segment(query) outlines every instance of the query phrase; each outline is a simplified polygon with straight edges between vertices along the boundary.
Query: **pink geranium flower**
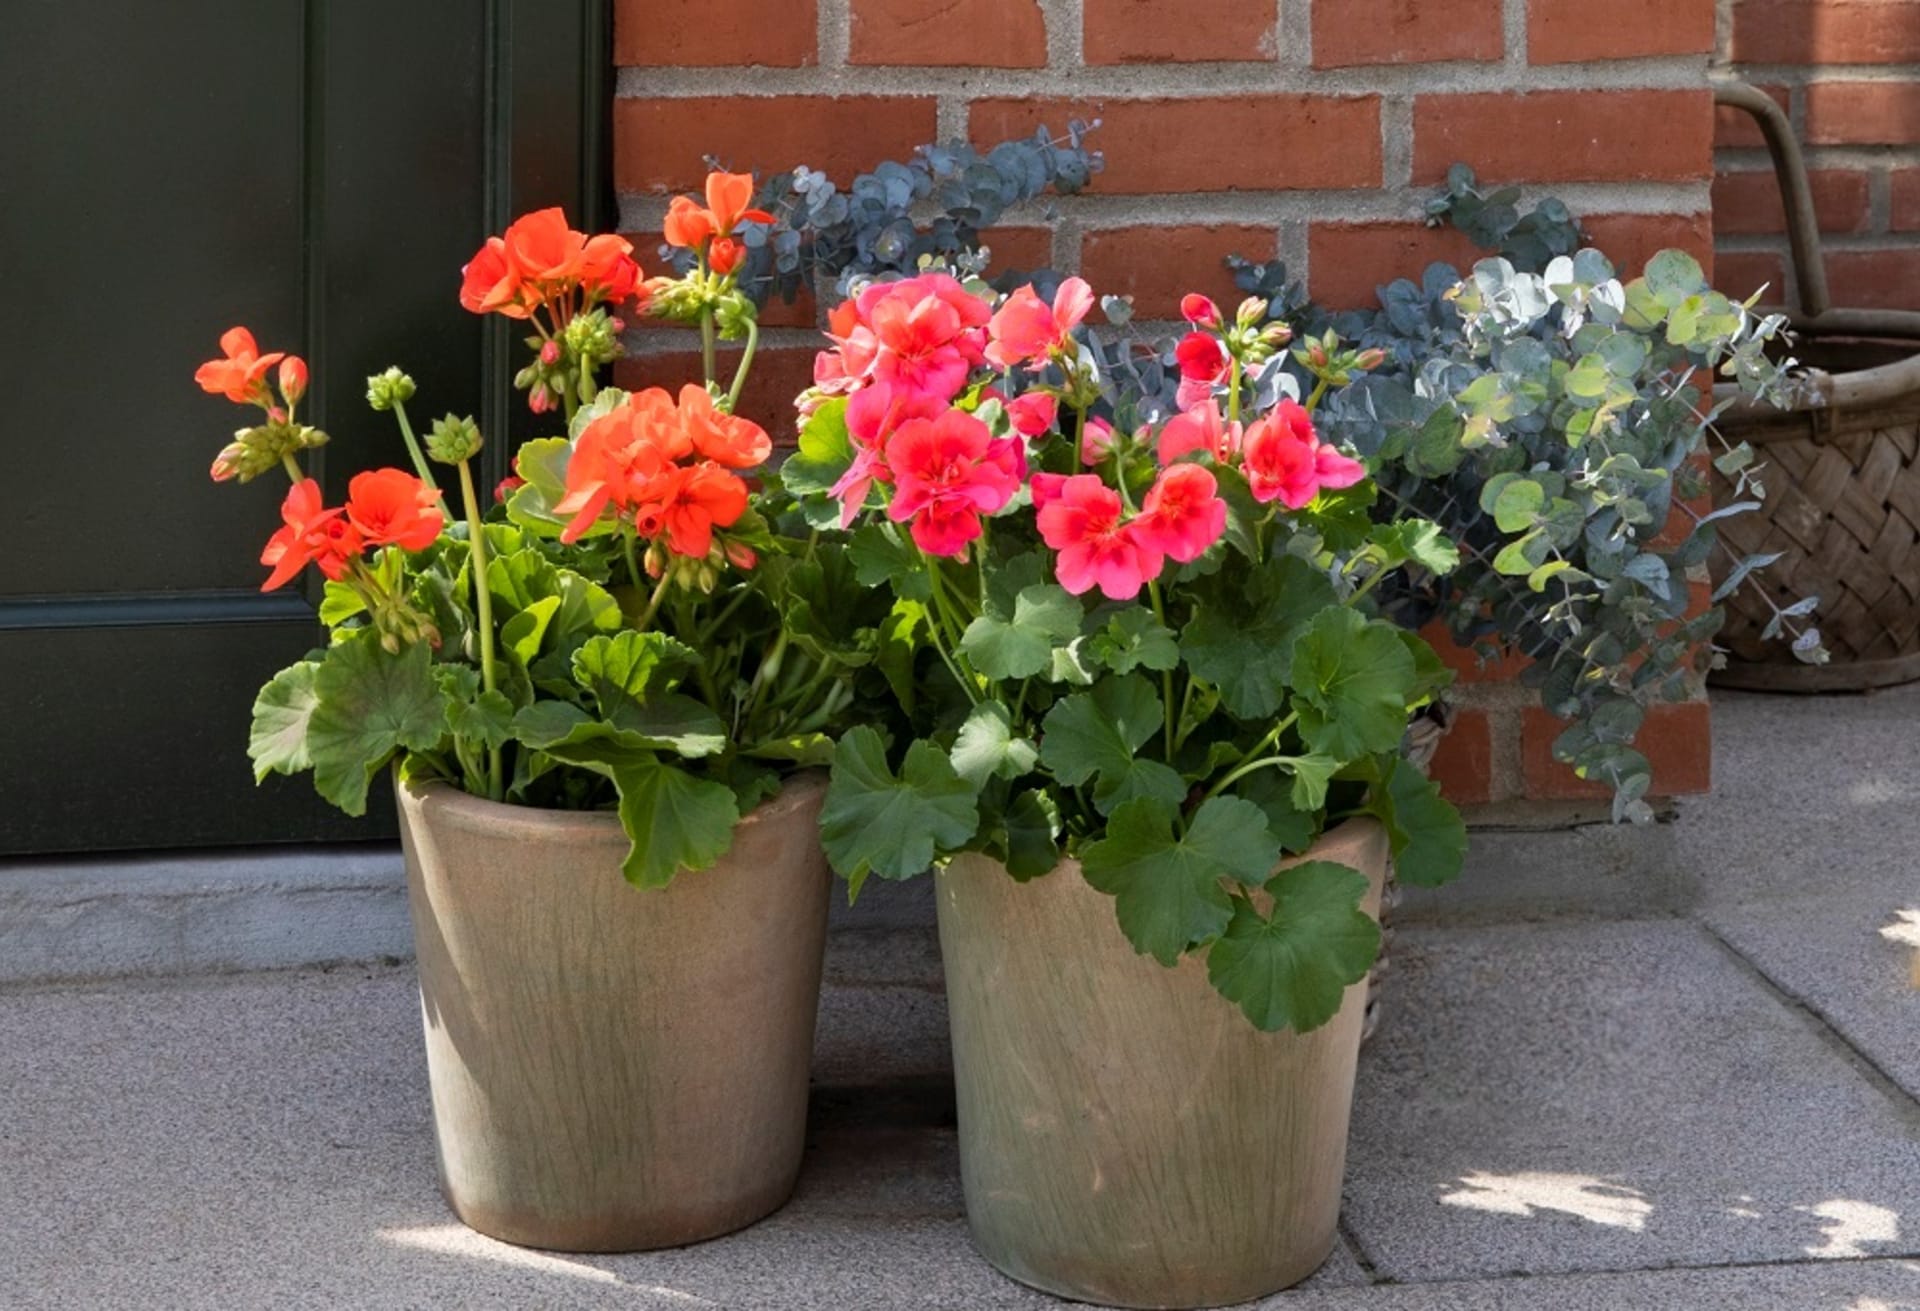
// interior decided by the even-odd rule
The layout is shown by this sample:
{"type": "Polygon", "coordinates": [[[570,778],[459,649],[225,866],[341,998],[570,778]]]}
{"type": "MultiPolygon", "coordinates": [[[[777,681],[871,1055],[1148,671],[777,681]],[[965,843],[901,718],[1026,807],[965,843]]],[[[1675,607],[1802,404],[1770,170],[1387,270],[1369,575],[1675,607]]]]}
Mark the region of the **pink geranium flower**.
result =
{"type": "Polygon", "coordinates": [[[949,403],[965,384],[971,369],[982,362],[988,307],[948,274],[930,273],[909,279],[870,286],[855,301],[857,321],[870,329],[874,349],[868,370],[860,369],[866,344],[857,331],[848,335],[854,352],[847,360],[848,373],[870,372],[872,378],[890,383],[906,392],[949,403]]]}
{"type": "Polygon", "coordinates": [[[1045,543],[1058,552],[1055,571],[1060,585],[1077,596],[1096,586],[1111,600],[1129,600],[1136,596],[1144,583],[1160,574],[1165,554],[1133,523],[1122,523],[1123,504],[1119,495],[1096,475],[1084,474],[1065,478],[1037,514],[1037,525],[1045,543]]]}
{"type": "Polygon", "coordinates": [[[829,490],[829,494],[842,501],[841,528],[848,528],[864,507],[871,485],[876,481],[890,483],[893,477],[885,462],[886,441],[900,423],[912,418],[933,418],[942,407],[926,398],[902,394],[882,382],[859,389],[849,398],[845,418],[854,453],[852,464],[829,490]]]}
{"type": "Polygon", "coordinates": [[[1211,471],[1200,465],[1188,462],[1165,469],[1143,499],[1141,514],[1132,525],[1136,538],[1178,562],[1189,562],[1199,557],[1223,535],[1226,526],[1227,506],[1218,495],[1218,483],[1211,471]]]}
{"type": "Polygon", "coordinates": [[[1229,367],[1228,357],[1219,340],[1206,332],[1189,332],[1176,346],[1175,357],[1181,377],[1177,395],[1179,409],[1185,410],[1210,397],[1214,386],[1228,375],[1229,367]]]}
{"type": "Polygon", "coordinates": [[[1210,395],[1202,402],[1169,420],[1160,434],[1157,453],[1161,465],[1170,465],[1189,452],[1204,451],[1221,463],[1229,461],[1240,451],[1244,439],[1241,424],[1228,422],[1210,395]]]}
{"type": "Polygon", "coordinates": [[[1095,300],[1089,284],[1079,277],[1069,277],[1060,284],[1051,307],[1039,298],[1030,284],[1021,286],[1005,300],[988,325],[989,344],[986,348],[986,359],[1006,369],[1065,349],[1073,330],[1086,318],[1095,300]]]}
{"type": "Polygon", "coordinates": [[[930,555],[959,556],[980,533],[979,515],[1001,510],[1019,489],[1025,460],[1016,439],[993,440],[986,425],[972,414],[950,409],[935,419],[914,419],[900,425],[886,444],[887,463],[897,486],[887,514],[895,522],[911,522],[910,532],[919,548],[930,555]]]}
{"type": "Polygon", "coordinates": [[[1354,485],[1367,475],[1363,465],[1318,440],[1307,411],[1296,401],[1283,400],[1273,413],[1255,422],[1247,431],[1244,446],[1246,475],[1254,498],[1264,503],[1278,500],[1290,509],[1304,509],[1322,489],[1339,489],[1354,485]]]}
{"type": "Polygon", "coordinates": [[[1057,397],[1045,392],[1028,392],[1003,403],[1013,429],[1026,437],[1038,437],[1052,427],[1057,416],[1057,397]]]}

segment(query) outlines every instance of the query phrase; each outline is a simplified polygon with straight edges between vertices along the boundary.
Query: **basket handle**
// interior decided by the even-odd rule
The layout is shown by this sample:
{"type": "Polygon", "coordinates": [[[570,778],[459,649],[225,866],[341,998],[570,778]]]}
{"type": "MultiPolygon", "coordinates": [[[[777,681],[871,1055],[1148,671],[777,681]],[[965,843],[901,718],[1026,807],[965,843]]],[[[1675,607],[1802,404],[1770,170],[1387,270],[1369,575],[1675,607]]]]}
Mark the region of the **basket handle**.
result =
{"type": "Polygon", "coordinates": [[[1820,245],[1818,224],[1803,154],[1784,109],[1770,96],[1740,79],[1714,79],[1713,92],[1716,104],[1737,108],[1751,115],[1758,123],[1772,158],[1774,169],[1784,199],[1793,271],[1798,289],[1801,313],[1811,319],[1825,314],[1832,308],[1820,245]]]}

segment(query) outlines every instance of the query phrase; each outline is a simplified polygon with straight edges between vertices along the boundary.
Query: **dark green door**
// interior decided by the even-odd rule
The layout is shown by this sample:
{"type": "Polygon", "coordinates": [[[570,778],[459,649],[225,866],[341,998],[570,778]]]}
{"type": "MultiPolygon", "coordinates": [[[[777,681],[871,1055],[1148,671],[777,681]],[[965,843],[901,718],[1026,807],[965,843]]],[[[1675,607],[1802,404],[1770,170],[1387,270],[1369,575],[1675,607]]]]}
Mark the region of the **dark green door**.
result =
{"type": "Polygon", "coordinates": [[[365,376],[399,362],[419,380],[418,413],[477,412],[491,440],[490,472],[498,477],[512,447],[502,332],[458,309],[458,270],[485,235],[525,208],[562,203],[578,224],[611,221],[604,150],[609,64],[605,3],[375,3],[370,0],[13,1],[0,39],[0,263],[7,271],[9,312],[0,318],[0,442],[9,533],[0,569],[0,854],[381,837],[391,833],[390,811],[350,822],[326,809],[304,779],[272,779],[256,790],[244,752],[249,705],[258,684],[317,640],[311,593],[260,594],[259,549],[274,528],[285,481],[215,486],[206,469],[242,414],[190,381],[224,329],[244,322],[267,348],[304,354],[315,376],[310,418],[335,437],[316,466],[333,500],[356,469],[404,460],[385,417],[366,411],[365,376]]]}

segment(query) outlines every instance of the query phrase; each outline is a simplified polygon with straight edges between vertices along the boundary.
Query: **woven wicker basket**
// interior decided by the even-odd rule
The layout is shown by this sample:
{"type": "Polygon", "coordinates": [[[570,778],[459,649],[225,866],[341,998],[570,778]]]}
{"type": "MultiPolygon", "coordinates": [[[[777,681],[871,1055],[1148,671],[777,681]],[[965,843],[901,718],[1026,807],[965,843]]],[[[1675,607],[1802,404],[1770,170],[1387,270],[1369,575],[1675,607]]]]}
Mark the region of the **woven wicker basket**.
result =
{"type": "MultiPolygon", "coordinates": [[[[1750,587],[1727,597],[1727,623],[1718,640],[1728,649],[1728,665],[1711,677],[1716,684],[1760,690],[1810,692],[1866,689],[1920,679],[1920,311],[1863,311],[1831,308],[1803,159],[1784,114],[1774,100],[1739,82],[1718,86],[1715,98],[1753,114],[1767,137],[1787,207],[1800,313],[1794,317],[1796,357],[1809,365],[1802,402],[1790,412],[1738,405],[1718,425],[1729,440],[1750,442],[1770,473],[1761,475],[1769,493],[1761,509],[1720,521],[1723,539],[1738,555],[1780,554],[1759,578],[1766,597],[1750,587]],[[1823,666],[1796,661],[1787,641],[1761,636],[1777,607],[1810,596],[1820,598],[1817,623],[1832,659],[1823,666]]],[[[1716,473],[1715,500],[1725,504],[1733,488],[1716,473]]]]}

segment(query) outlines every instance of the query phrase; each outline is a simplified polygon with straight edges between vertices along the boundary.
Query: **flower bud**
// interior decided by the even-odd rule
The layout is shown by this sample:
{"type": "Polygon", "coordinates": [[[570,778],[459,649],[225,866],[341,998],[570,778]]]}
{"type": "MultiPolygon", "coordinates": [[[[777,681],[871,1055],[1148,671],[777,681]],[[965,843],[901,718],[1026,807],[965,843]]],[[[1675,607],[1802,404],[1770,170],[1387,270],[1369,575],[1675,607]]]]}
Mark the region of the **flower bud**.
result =
{"type": "Polygon", "coordinates": [[[247,446],[240,442],[233,442],[222,449],[213,461],[210,472],[212,480],[217,483],[232,480],[241,473],[242,466],[249,453],[247,446]]]}
{"type": "Polygon", "coordinates": [[[499,482],[494,489],[493,498],[496,503],[504,504],[512,494],[525,484],[525,480],[517,475],[510,474],[499,482]]]}
{"type": "Polygon", "coordinates": [[[708,263],[713,272],[722,277],[732,274],[745,259],[745,248],[732,237],[714,237],[708,251],[708,263]]]}
{"type": "Polygon", "coordinates": [[[1270,346],[1276,348],[1282,347],[1292,340],[1293,334],[1291,327],[1283,321],[1276,321],[1269,324],[1262,330],[1261,339],[1270,346]]]}
{"type": "Polygon", "coordinates": [[[1218,329],[1221,325],[1221,316],[1218,306],[1207,296],[1197,293],[1189,293],[1180,301],[1180,311],[1183,318],[1197,328],[1218,329]]]}
{"type": "Polygon", "coordinates": [[[553,407],[553,401],[550,394],[543,385],[536,383],[529,393],[528,402],[530,411],[535,414],[547,414],[553,407]]]}
{"type": "Polygon", "coordinates": [[[1386,359],[1386,352],[1378,347],[1360,351],[1354,360],[1354,368],[1363,371],[1369,371],[1379,367],[1386,359]]]}
{"type": "Polygon", "coordinates": [[[1236,320],[1240,326],[1250,326],[1260,321],[1266,314],[1269,302],[1263,297],[1248,297],[1241,302],[1237,309],[1236,320]]]}
{"type": "Polygon", "coordinates": [[[300,357],[288,354],[280,364],[278,374],[279,389],[287,405],[294,406],[307,390],[309,379],[308,366],[300,357]]]}
{"type": "Polygon", "coordinates": [[[477,425],[471,417],[461,417],[450,414],[435,420],[425,442],[427,453],[435,461],[451,465],[469,459],[480,451],[483,443],[477,425]]]}
{"type": "Polygon", "coordinates": [[[542,364],[551,367],[559,363],[562,356],[562,347],[558,340],[549,338],[541,346],[539,352],[539,359],[542,364]]]}
{"type": "Polygon", "coordinates": [[[610,316],[607,321],[609,332],[615,336],[623,334],[626,330],[626,325],[623,319],[616,316],[610,316]]]}
{"type": "Polygon", "coordinates": [[[730,540],[725,543],[726,558],[736,567],[744,571],[753,569],[757,562],[757,554],[744,543],[730,540]]]}
{"type": "Polygon", "coordinates": [[[403,404],[415,395],[415,382],[397,367],[391,367],[382,373],[368,377],[367,401],[375,411],[388,411],[398,404],[403,404]]]}
{"type": "Polygon", "coordinates": [[[288,412],[280,406],[268,406],[266,413],[268,421],[275,424],[285,424],[288,420],[288,412]]]}

